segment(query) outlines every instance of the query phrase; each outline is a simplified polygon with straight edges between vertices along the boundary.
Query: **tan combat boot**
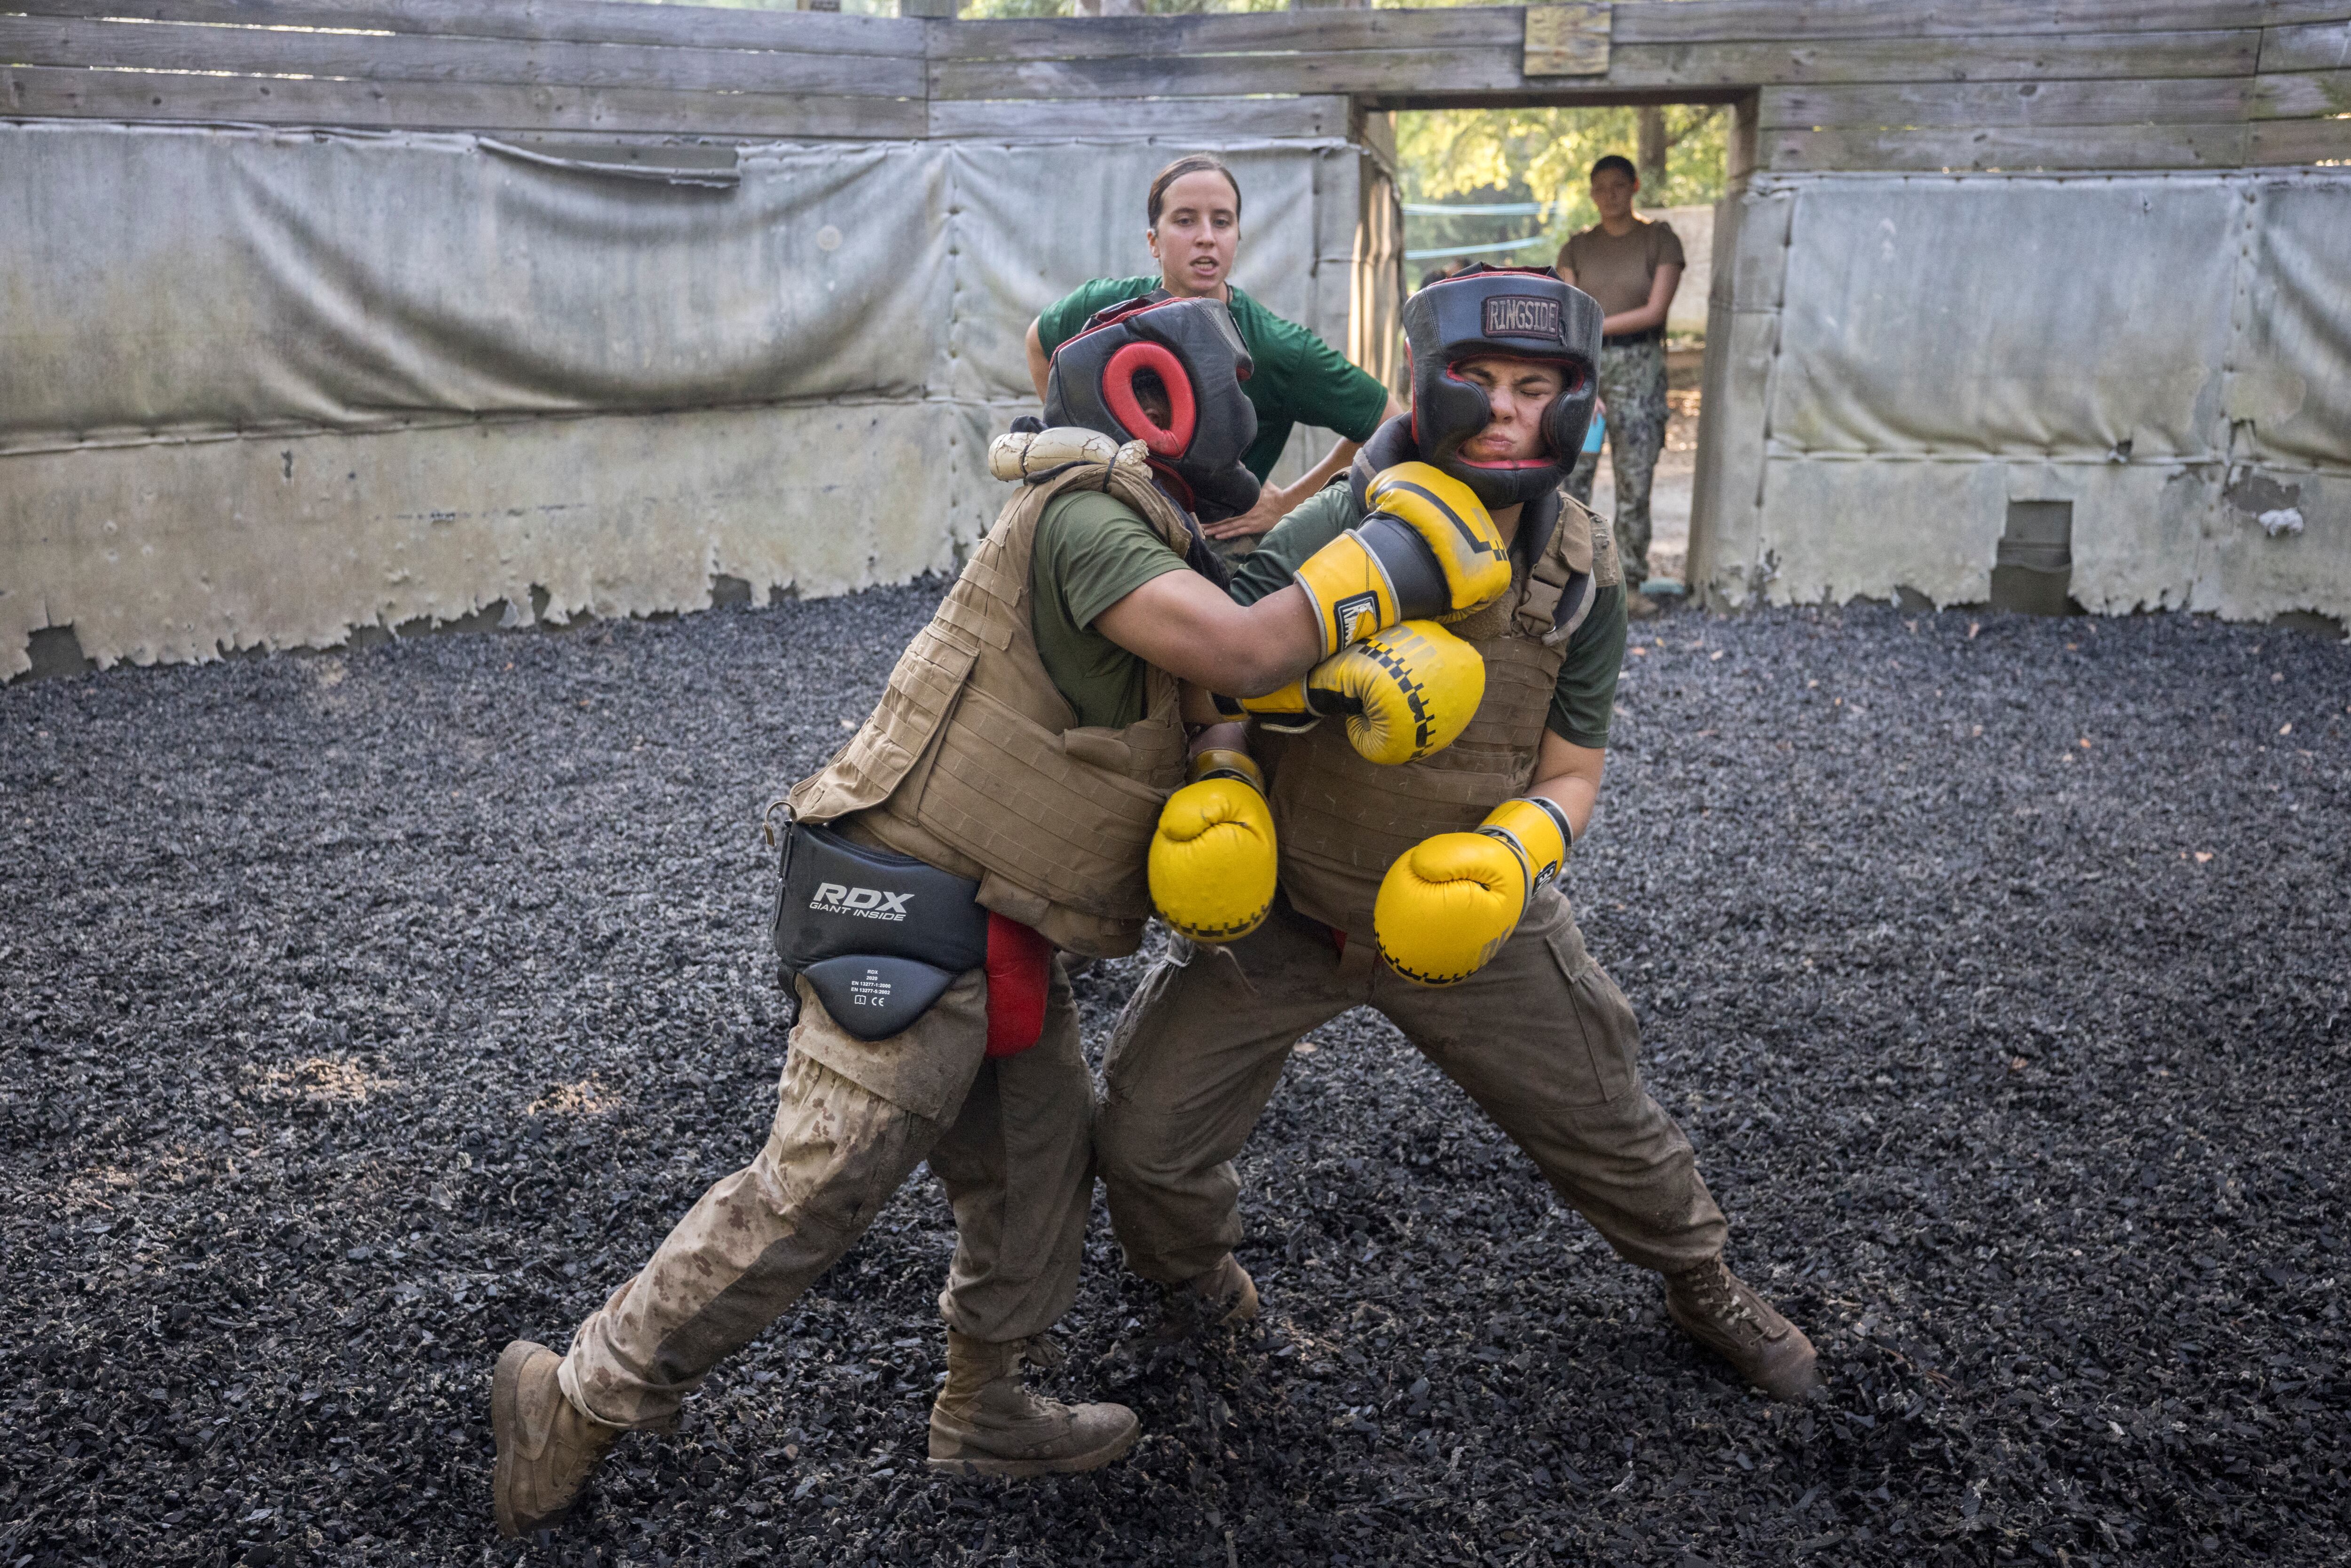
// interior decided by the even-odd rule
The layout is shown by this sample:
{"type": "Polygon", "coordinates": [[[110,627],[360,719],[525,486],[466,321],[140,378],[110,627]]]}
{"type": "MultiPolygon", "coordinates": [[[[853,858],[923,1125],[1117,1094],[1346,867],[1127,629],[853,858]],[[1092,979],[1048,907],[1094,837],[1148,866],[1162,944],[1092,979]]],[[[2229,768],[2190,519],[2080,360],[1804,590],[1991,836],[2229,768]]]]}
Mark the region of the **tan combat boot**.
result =
{"type": "Polygon", "coordinates": [[[519,1340],[510,1343],[498,1360],[494,1375],[492,1417],[496,1453],[493,1481],[495,1509],[500,1535],[514,1540],[562,1522],[584,1484],[625,1428],[609,1426],[582,1415],[565,1396],[557,1375],[561,1358],[543,1344],[519,1340]]]}
{"type": "Polygon", "coordinates": [[[1162,1343],[1175,1343],[1206,1329],[1248,1322],[1259,1316],[1259,1299],[1252,1279],[1231,1253],[1228,1253],[1217,1265],[1166,1292],[1165,1312],[1155,1336],[1162,1343]]]}
{"type": "Polygon", "coordinates": [[[1092,1470],[1123,1458],[1134,1444],[1140,1425],[1134,1414],[1124,1406],[1104,1403],[1069,1406],[1032,1394],[1022,1382],[1022,1368],[1029,1341],[993,1343],[948,1332],[948,1377],[930,1414],[929,1466],[972,1474],[1019,1477],[1092,1470]]]}
{"type": "Polygon", "coordinates": [[[1667,1275],[1667,1306],[1670,1316],[1692,1339],[1722,1356],[1749,1382],[1779,1400],[1801,1401],[1823,1385],[1811,1341],[1727,1268],[1719,1256],[1691,1269],[1667,1275]]]}

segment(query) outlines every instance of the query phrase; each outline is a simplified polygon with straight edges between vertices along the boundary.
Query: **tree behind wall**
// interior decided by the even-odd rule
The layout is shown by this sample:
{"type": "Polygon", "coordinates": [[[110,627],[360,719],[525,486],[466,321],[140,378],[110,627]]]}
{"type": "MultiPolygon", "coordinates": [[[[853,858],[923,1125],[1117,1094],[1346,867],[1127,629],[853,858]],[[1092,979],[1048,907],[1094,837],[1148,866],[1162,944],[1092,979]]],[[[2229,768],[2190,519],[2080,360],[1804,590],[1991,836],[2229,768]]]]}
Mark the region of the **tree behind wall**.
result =
{"type": "MultiPolygon", "coordinates": [[[[1712,203],[1724,191],[1728,111],[1717,105],[1669,105],[1653,109],[1628,107],[1430,110],[1398,114],[1396,141],[1406,202],[1526,201],[1553,204],[1547,224],[1533,218],[1489,220],[1499,227],[1494,239],[1541,228],[1554,250],[1568,235],[1598,221],[1588,191],[1588,169],[1601,155],[1617,153],[1662,171],[1655,179],[1645,173],[1637,205],[1643,209],[1712,203]],[[1643,156],[1642,118],[1654,114],[1657,141],[1654,163],[1643,156]]],[[[1439,243],[1411,225],[1406,235],[1413,249],[1439,243]]],[[[1447,225],[1466,220],[1435,219],[1447,225]]]]}

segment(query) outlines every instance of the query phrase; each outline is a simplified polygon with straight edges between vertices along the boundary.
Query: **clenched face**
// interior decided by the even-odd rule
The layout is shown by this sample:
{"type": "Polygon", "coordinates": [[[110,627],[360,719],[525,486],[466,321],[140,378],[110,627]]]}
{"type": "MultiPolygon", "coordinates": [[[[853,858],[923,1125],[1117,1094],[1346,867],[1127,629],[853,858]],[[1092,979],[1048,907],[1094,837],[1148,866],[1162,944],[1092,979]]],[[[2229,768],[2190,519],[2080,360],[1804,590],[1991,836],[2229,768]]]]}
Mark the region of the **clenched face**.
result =
{"type": "Polygon", "coordinates": [[[1564,378],[1559,367],[1493,356],[1467,361],[1454,368],[1454,375],[1485,390],[1493,414],[1489,423],[1459,449],[1459,455],[1467,461],[1490,463],[1533,460],[1546,456],[1541,424],[1546,407],[1563,391],[1564,378]]]}

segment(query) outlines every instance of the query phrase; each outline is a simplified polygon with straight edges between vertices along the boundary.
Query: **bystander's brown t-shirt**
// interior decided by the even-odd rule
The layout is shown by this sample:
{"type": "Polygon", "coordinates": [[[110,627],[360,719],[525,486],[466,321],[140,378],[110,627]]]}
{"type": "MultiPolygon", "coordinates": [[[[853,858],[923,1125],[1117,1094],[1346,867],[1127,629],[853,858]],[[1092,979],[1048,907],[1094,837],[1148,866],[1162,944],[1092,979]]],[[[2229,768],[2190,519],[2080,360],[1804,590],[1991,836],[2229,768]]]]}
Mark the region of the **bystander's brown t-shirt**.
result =
{"type": "Polygon", "coordinates": [[[1574,286],[1594,298],[1609,316],[1636,309],[1647,305],[1656,269],[1663,265],[1686,266],[1685,253],[1677,236],[1666,222],[1635,219],[1632,229],[1623,235],[1610,235],[1597,225],[1572,235],[1561,253],[1557,266],[1563,276],[1572,272],[1574,286]]]}

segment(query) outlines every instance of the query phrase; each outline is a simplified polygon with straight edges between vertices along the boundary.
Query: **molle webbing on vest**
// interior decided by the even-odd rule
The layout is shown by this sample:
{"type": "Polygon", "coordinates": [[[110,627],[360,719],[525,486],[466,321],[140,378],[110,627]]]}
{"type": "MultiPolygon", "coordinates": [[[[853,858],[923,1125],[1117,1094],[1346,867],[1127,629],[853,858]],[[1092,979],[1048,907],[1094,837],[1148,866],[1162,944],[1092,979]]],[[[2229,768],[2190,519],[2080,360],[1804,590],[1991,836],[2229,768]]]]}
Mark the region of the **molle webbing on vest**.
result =
{"type": "Polygon", "coordinates": [[[1610,522],[1570,497],[1570,502],[1590,528],[1589,559],[1588,565],[1595,588],[1615,587],[1623,584],[1623,571],[1615,543],[1614,528],[1610,522]]]}
{"type": "Polygon", "coordinates": [[[1047,674],[1036,647],[1028,598],[1035,529],[1048,502],[1069,490],[1106,489],[1144,515],[1179,553],[1190,538],[1184,517],[1152,483],[1141,444],[1129,444],[1113,465],[1081,464],[1021,489],[1008,503],[925,628],[903,654],[872,716],[823,770],[794,787],[788,799],[799,819],[817,823],[857,813],[856,826],[890,847],[980,882],[979,902],[1076,952],[1113,956],[1134,950],[1150,907],[1145,875],[1146,849],[1162,803],[1181,780],[1186,748],[1174,677],[1148,669],[1145,717],[1122,730],[1073,727],[1074,713],[1047,674]]]}
{"type": "Polygon", "coordinates": [[[1589,612],[1593,595],[1591,533],[1583,515],[1570,512],[1547,530],[1531,568],[1523,563],[1502,600],[1450,628],[1476,647],[1486,663],[1486,689],[1475,717],[1453,745],[1416,762],[1389,768],[1369,763],[1352,750],[1341,727],[1328,723],[1293,737],[1259,731],[1253,738],[1270,773],[1281,887],[1300,912],[1350,934],[1368,935],[1379,882],[1397,857],[1421,840],[1441,832],[1472,830],[1500,801],[1522,793],[1531,782],[1567,642],[1589,612]]]}

